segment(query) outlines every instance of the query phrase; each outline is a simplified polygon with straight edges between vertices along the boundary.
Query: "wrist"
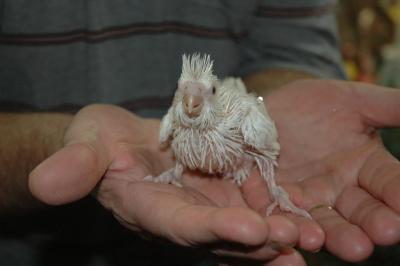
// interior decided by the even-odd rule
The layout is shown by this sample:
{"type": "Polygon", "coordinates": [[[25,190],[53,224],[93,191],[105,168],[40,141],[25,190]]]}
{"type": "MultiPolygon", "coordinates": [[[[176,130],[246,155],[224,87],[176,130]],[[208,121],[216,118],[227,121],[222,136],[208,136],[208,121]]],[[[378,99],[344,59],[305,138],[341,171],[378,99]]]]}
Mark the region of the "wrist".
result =
{"type": "Polygon", "coordinates": [[[0,133],[2,137],[0,141],[0,165],[2,166],[0,170],[0,214],[7,212],[18,212],[32,209],[39,205],[38,201],[34,199],[28,187],[28,178],[30,171],[50,155],[62,147],[63,143],[63,139],[65,131],[71,120],[71,116],[62,114],[38,113],[17,114],[13,113],[2,113],[0,116],[0,133]]]}

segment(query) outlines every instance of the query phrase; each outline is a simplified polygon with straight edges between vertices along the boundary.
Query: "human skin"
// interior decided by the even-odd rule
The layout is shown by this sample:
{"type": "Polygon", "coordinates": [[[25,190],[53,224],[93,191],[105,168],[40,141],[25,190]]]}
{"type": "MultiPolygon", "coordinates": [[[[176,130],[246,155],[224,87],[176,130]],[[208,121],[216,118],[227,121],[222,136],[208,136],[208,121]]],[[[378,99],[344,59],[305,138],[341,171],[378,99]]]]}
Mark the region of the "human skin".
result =
{"type": "Polygon", "coordinates": [[[103,205],[112,212],[122,224],[135,231],[141,231],[166,238],[181,245],[198,246],[217,243],[211,250],[221,256],[232,256],[257,259],[273,265],[283,260],[294,265],[305,264],[298,253],[289,247],[295,244],[300,248],[314,252],[324,246],[333,254],[347,261],[359,261],[368,257],[372,252],[374,244],[389,245],[397,243],[400,238],[400,224],[399,163],[384,149],[376,128],[400,125],[400,91],[370,85],[339,81],[310,80],[292,83],[272,92],[266,96],[267,107],[278,128],[281,151],[277,173],[278,182],[287,190],[296,204],[310,210],[313,220],[278,212],[271,217],[263,217],[262,213],[269,201],[266,187],[256,172],[239,188],[229,181],[192,174],[185,175],[182,188],[169,185],[144,182],[140,180],[149,174],[156,175],[174,165],[169,151],[160,150],[157,142],[159,121],[142,119],[118,107],[107,105],[92,105],[81,110],[74,118],[65,135],[65,146],[38,166],[30,175],[29,186],[34,195],[44,202],[55,205],[74,201],[87,195],[96,187],[96,196],[103,205]],[[227,243],[240,249],[226,249],[227,243]]]}

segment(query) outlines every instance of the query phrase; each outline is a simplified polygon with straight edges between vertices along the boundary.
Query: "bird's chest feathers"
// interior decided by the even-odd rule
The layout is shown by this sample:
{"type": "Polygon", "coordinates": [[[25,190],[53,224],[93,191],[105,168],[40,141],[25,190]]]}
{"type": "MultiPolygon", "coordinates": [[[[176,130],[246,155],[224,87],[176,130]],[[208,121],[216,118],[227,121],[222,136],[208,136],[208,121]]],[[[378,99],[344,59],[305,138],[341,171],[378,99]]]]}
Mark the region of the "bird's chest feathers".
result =
{"type": "Polygon", "coordinates": [[[219,127],[219,128],[204,130],[192,128],[181,128],[175,132],[172,144],[173,149],[177,160],[186,167],[193,170],[197,169],[203,172],[213,174],[220,173],[222,174],[232,169],[236,163],[240,160],[243,154],[243,149],[240,135],[236,130],[219,127]]]}

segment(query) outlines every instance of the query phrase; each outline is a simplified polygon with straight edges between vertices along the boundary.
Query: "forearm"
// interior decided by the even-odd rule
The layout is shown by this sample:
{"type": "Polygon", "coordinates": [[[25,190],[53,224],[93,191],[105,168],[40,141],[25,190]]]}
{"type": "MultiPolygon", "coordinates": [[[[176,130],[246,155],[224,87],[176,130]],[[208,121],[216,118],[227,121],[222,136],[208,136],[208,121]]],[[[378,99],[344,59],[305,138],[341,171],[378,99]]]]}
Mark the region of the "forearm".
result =
{"type": "Polygon", "coordinates": [[[255,92],[259,95],[265,97],[274,90],[284,85],[297,80],[306,79],[312,79],[317,77],[312,75],[305,72],[293,70],[283,69],[270,69],[272,70],[267,70],[260,72],[255,73],[248,76],[243,79],[246,86],[249,91],[255,92]]]}
{"type": "Polygon", "coordinates": [[[10,212],[17,212],[29,210],[39,205],[39,202],[32,197],[28,187],[28,177],[31,170],[42,161],[57,150],[62,147],[64,133],[71,120],[71,116],[62,114],[33,113],[25,114],[1,113],[0,116],[0,209],[0,215],[10,212]]]}

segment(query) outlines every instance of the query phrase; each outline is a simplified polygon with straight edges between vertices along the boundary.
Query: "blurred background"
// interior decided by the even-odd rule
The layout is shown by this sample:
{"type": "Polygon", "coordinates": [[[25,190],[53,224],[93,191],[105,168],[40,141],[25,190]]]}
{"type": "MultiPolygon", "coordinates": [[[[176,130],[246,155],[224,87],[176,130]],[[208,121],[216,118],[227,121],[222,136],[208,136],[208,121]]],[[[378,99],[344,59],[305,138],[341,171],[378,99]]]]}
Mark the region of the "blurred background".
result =
{"type": "Polygon", "coordinates": [[[394,87],[400,87],[400,75],[397,74],[400,69],[400,0],[341,0],[337,12],[338,16],[339,30],[342,42],[341,48],[348,78],[354,80],[366,82],[377,83],[387,86],[394,87]]]}

